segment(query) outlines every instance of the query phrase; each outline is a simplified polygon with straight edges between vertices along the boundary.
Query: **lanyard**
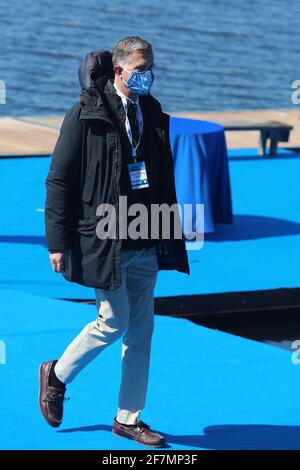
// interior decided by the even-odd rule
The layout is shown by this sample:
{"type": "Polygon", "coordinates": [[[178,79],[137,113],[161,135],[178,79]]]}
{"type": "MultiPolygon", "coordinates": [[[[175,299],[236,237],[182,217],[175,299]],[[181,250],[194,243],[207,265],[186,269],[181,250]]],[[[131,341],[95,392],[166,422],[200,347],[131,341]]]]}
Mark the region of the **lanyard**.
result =
{"type": "Polygon", "coordinates": [[[139,139],[137,144],[134,148],[132,133],[130,123],[128,116],[128,108],[127,99],[126,97],[121,95],[122,102],[124,107],[126,118],[125,124],[128,137],[132,147],[132,155],[134,162],[136,162],[137,156],[137,148],[139,147],[143,130],[143,118],[141,110],[139,105],[137,105],[137,117],[139,129],[139,139]]]}

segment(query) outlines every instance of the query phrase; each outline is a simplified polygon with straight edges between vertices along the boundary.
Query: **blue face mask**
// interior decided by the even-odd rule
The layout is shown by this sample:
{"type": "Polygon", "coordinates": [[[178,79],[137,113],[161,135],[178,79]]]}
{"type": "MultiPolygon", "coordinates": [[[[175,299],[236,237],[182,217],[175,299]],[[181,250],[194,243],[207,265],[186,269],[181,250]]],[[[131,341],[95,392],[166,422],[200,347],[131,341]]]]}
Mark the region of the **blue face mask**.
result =
{"type": "Polygon", "coordinates": [[[124,67],[123,67],[126,72],[130,74],[130,77],[125,84],[125,86],[134,92],[140,95],[145,95],[149,94],[154,78],[154,74],[153,74],[152,70],[141,72],[133,72],[129,71],[124,67]]]}

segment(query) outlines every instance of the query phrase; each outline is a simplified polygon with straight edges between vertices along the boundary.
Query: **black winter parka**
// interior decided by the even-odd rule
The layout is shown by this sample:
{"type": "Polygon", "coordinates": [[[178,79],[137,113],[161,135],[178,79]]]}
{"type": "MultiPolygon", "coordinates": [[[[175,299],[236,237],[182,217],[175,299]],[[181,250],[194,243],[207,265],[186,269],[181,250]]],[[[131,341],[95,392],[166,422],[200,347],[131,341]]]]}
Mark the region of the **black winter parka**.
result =
{"type": "MultiPolygon", "coordinates": [[[[121,282],[120,263],[121,240],[117,237],[113,240],[109,238],[99,239],[95,230],[100,219],[95,213],[99,204],[108,203],[114,205],[118,228],[119,197],[120,192],[119,183],[122,156],[119,131],[111,118],[103,90],[108,77],[104,75],[95,80],[94,90],[83,90],[80,99],[66,113],[54,151],[46,182],[45,224],[48,249],[67,253],[66,273],[62,273],[66,280],[86,286],[113,290],[119,287],[121,282]]],[[[165,203],[170,206],[177,203],[175,188],[173,158],[169,140],[169,115],[162,112],[160,104],[151,94],[139,97],[143,115],[147,112],[147,117],[153,128],[156,138],[155,149],[162,173],[161,204],[165,203]]],[[[190,273],[184,238],[175,239],[171,233],[170,239],[159,239],[157,245],[158,270],[175,270],[185,273],[190,273]]]]}

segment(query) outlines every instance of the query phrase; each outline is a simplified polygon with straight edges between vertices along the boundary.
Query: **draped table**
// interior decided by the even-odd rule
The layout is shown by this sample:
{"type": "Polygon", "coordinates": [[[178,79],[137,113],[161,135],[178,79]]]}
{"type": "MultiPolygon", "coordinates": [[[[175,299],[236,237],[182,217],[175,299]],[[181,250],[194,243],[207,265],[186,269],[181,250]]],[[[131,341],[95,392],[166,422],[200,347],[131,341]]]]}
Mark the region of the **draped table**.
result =
{"type": "MultiPolygon", "coordinates": [[[[173,153],[177,200],[182,209],[185,204],[191,204],[193,209],[188,218],[194,233],[201,231],[205,233],[214,232],[216,223],[232,224],[232,204],[227,149],[224,128],[218,124],[206,121],[182,118],[170,116],[170,142],[173,153]],[[196,217],[195,204],[204,204],[204,221],[196,217]]],[[[183,230],[186,236],[185,224],[183,230]]]]}

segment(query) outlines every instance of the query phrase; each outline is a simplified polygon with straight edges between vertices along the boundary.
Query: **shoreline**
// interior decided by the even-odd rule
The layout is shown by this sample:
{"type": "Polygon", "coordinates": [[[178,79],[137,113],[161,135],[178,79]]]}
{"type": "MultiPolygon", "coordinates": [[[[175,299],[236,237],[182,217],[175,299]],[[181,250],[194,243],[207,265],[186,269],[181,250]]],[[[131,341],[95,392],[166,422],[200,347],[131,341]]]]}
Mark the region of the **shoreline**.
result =
{"type": "MultiPolygon", "coordinates": [[[[57,140],[60,128],[64,115],[58,116],[36,115],[34,116],[16,116],[0,117],[0,157],[5,157],[12,156],[51,155],[57,140]]],[[[236,121],[279,121],[291,125],[295,128],[291,131],[289,142],[283,142],[279,144],[279,148],[300,148],[300,109],[282,108],[280,109],[264,109],[235,111],[175,112],[170,112],[171,117],[172,116],[211,121],[223,124],[227,121],[235,120],[236,121]]],[[[226,131],[226,139],[228,149],[247,148],[257,148],[259,144],[259,131],[254,131],[238,132],[226,131]]]]}

